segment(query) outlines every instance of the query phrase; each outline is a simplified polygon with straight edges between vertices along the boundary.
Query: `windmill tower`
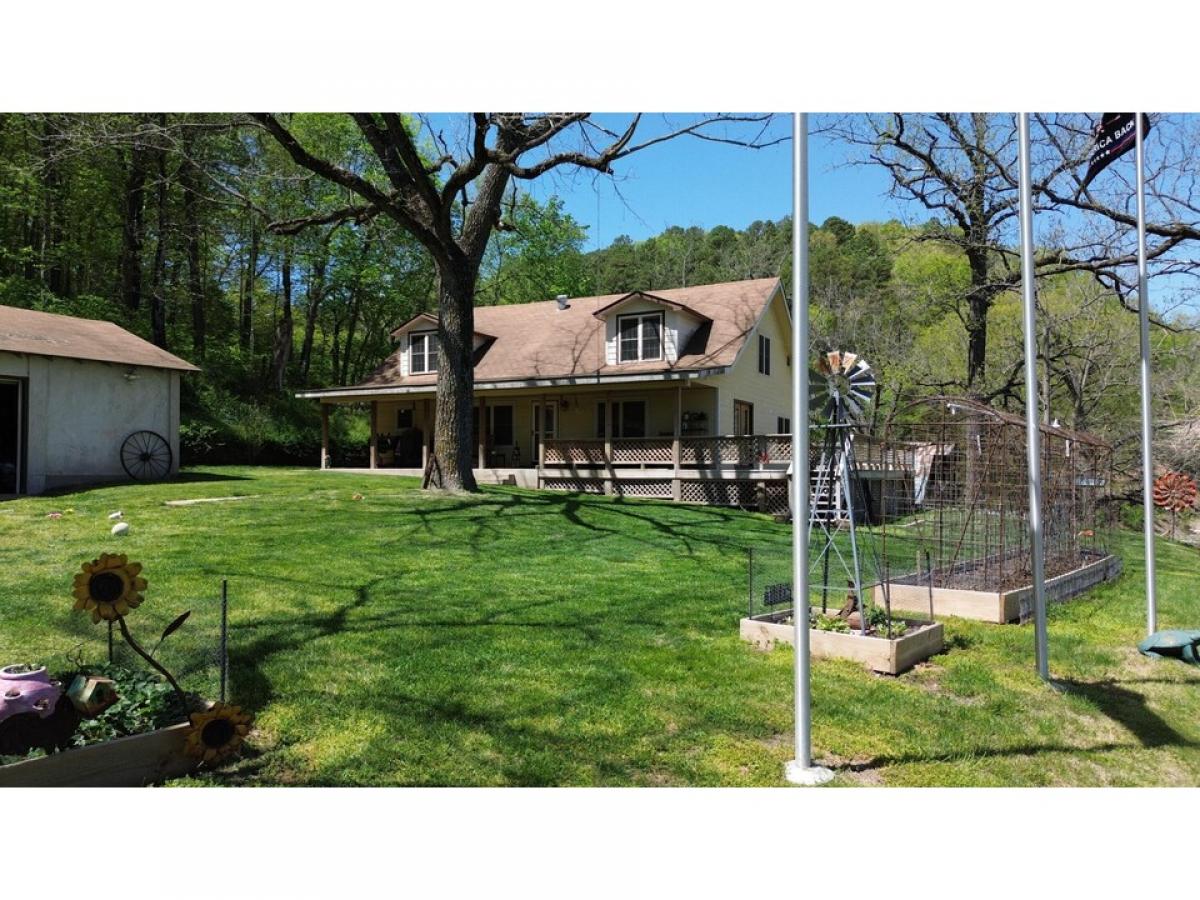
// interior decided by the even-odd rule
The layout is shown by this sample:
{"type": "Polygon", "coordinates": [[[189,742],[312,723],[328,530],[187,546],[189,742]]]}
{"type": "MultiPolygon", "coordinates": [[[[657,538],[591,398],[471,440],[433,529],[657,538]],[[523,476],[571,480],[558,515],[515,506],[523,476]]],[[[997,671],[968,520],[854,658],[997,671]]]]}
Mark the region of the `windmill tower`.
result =
{"type": "MultiPolygon", "coordinates": [[[[865,496],[854,451],[854,430],[864,423],[869,406],[875,399],[877,382],[869,364],[854,353],[834,351],[820,356],[810,378],[812,410],[823,420],[820,458],[812,468],[810,490],[809,545],[819,547],[818,556],[810,561],[810,570],[819,569],[823,612],[828,611],[829,592],[852,594],[862,611],[864,603],[862,568],[862,550],[855,520],[865,508],[865,496]],[[848,525],[848,536],[838,540],[843,524],[848,525]]],[[[865,634],[867,617],[863,614],[862,630],[865,634]]]]}

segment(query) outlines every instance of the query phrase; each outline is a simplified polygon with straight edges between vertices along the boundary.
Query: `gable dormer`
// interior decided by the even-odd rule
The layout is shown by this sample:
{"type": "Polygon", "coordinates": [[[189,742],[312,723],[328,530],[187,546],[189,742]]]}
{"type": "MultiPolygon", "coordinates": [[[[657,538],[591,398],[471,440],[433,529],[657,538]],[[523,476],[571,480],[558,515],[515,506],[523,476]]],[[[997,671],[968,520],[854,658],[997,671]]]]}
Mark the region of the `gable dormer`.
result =
{"type": "MultiPolygon", "coordinates": [[[[394,353],[398,354],[400,375],[435,375],[440,365],[440,347],[437,333],[438,319],[430,313],[420,313],[394,330],[391,335],[398,345],[394,353]]],[[[475,331],[473,347],[477,361],[483,347],[493,340],[494,336],[475,331]]]]}
{"type": "Polygon", "coordinates": [[[681,349],[698,329],[711,324],[711,320],[682,303],[642,291],[634,291],[596,310],[593,314],[605,323],[605,361],[608,366],[659,361],[672,366],[678,359],[681,349]]]}

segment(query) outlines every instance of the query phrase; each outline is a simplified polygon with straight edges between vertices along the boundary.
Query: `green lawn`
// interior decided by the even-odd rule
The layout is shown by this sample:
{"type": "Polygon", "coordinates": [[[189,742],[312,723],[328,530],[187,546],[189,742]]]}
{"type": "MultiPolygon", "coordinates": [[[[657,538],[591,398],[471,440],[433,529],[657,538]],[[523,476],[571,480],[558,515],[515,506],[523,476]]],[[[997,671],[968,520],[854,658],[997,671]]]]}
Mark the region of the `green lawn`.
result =
{"type": "MultiPolygon", "coordinates": [[[[117,548],[145,564],[148,600],[129,617],[132,630],[152,642],[175,613],[194,607],[194,617],[163,651],[194,688],[216,689],[198,649],[212,643],[219,580],[230,580],[234,699],[258,713],[257,752],[222,771],[189,781],[243,784],[776,785],[791,751],[791,650],[760,653],[739,641],[736,624],[746,604],[746,550],[786,547],[790,532],[763,516],[727,510],[491,488],[464,498],[423,494],[413,480],[282,469],[196,469],[172,484],[114,487],[0,503],[0,661],[63,660],[79,642],[91,657],[102,652],[103,629],[70,608],[71,579],[81,561],[117,548]],[[254,494],[242,501],[169,508],[163,500],[254,494]],[[107,514],[120,508],[132,527],[125,539],[110,538],[107,514]]],[[[1138,534],[1116,538],[1127,565],[1124,577],[1050,613],[1050,644],[1058,690],[1042,686],[1033,674],[1031,628],[947,622],[948,652],[900,678],[880,678],[849,662],[813,661],[814,754],[839,769],[841,784],[1037,785],[1200,784],[1200,673],[1176,662],[1146,660],[1133,649],[1144,628],[1138,534]]],[[[1164,627],[1200,627],[1199,558],[1194,548],[1160,543],[1160,621],[1164,627]]]]}

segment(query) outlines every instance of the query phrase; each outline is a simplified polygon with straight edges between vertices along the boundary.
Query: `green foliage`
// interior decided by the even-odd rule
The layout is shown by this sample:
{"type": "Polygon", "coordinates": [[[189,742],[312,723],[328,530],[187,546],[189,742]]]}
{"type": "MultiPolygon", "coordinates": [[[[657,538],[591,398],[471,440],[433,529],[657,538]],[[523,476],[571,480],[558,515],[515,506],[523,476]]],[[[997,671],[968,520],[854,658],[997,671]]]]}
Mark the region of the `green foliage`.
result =
{"type": "MultiPolygon", "coordinates": [[[[874,630],[879,635],[884,636],[888,635],[888,615],[884,607],[879,605],[869,605],[866,609],[866,622],[868,629],[874,630]]],[[[890,632],[892,637],[901,637],[907,632],[907,623],[897,618],[892,618],[890,632]]]]}
{"type": "Polygon", "coordinates": [[[846,633],[850,632],[850,627],[846,620],[838,616],[815,613],[810,616],[810,626],[816,630],[846,633]]]}
{"type": "Polygon", "coordinates": [[[543,205],[527,194],[521,194],[504,208],[504,228],[494,232],[489,243],[477,294],[477,303],[490,305],[552,299],[558,295],[579,296],[587,294],[589,286],[584,257],[581,251],[587,230],[564,211],[562,200],[553,196],[543,205]]]}
{"type": "Polygon", "coordinates": [[[1140,531],[1143,527],[1145,519],[1144,508],[1140,503],[1123,503],[1119,508],[1119,520],[1122,527],[1132,530],[1140,531]]]}
{"type": "Polygon", "coordinates": [[[155,730],[177,724],[186,718],[186,712],[180,709],[177,697],[167,683],[155,673],[144,667],[137,668],[111,664],[89,667],[88,673],[112,678],[120,699],[93,719],[84,719],[74,737],[73,746],[79,747],[155,730]]]}

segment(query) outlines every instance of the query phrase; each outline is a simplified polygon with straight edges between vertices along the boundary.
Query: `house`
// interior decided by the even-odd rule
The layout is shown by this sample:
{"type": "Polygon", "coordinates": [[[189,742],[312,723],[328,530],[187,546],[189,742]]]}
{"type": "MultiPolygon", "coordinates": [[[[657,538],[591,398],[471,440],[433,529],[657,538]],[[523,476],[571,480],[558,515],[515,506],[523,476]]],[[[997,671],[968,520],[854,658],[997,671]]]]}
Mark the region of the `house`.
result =
{"type": "Polygon", "coordinates": [[[55,488],[131,478],[174,473],[178,470],[180,374],[199,369],[112,323],[17,308],[0,306],[0,495],[35,494],[55,488]]]}
{"type": "MultiPolygon", "coordinates": [[[[477,479],[554,489],[786,508],[786,468],[790,457],[791,405],[791,319],[779,279],[770,278],[657,291],[482,307],[475,309],[475,443],[478,447],[477,479]]],[[[435,317],[423,313],[395,329],[396,350],[360,384],[302,392],[298,396],[320,400],[324,416],[322,467],[329,467],[328,411],[331,404],[367,404],[372,425],[366,466],[420,474],[431,451],[439,360],[435,317]]]]}

